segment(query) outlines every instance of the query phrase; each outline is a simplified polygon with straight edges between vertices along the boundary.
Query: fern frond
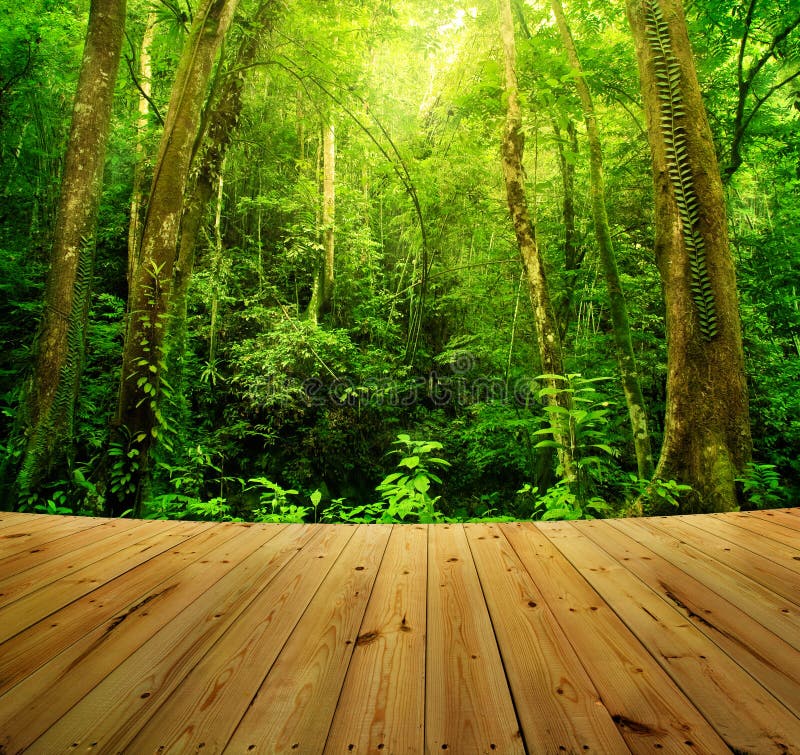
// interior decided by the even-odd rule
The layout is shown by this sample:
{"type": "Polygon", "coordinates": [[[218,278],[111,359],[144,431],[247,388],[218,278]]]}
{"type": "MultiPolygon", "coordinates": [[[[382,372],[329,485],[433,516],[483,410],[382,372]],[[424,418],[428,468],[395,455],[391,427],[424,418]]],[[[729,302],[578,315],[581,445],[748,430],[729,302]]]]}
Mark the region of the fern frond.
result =
{"type": "Polygon", "coordinates": [[[690,278],[690,288],[697,315],[701,333],[705,340],[711,340],[718,332],[716,307],[711,280],[706,263],[705,244],[698,228],[700,217],[700,206],[695,189],[689,157],[685,131],[681,123],[686,114],[683,105],[680,65],[672,50],[669,28],[658,0],[645,0],[645,35],[653,55],[656,92],[660,108],[659,125],[664,139],[668,173],[681,221],[684,244],[689,258],[690,278]]]}

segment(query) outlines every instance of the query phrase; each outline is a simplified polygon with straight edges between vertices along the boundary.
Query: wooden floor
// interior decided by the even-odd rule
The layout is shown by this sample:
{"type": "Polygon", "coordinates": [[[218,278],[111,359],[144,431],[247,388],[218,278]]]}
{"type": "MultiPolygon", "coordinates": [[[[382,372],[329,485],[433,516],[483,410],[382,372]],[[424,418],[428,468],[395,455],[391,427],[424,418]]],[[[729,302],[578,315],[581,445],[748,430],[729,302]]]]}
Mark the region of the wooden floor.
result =
{"type": "Polygon", "coordinates": [[[418,526],[263,525],[111,520],[0,513],[0,752],[204,753],[521,753],[800,753],[800,509],[758,513],[547,524],[520,523],[418,526]]]}

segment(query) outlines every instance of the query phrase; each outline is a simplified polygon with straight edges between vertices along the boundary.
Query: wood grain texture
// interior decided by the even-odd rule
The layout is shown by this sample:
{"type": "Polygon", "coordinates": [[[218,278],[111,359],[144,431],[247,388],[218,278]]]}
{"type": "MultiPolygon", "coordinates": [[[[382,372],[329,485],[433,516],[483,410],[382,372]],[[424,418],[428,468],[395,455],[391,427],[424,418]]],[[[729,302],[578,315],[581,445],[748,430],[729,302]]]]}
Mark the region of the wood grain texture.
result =
{"type": "Polygon", "coordinates": [[[322,751],[354,646],[359,637],[359,629],[391,530],[389,525],[360,525],[329,573],[255,696],[225,751],[235,753],[254,751],[274,754],[298,752],[318,753],[322,751]]]}
{"type": "Polygon", "coordinates": [[[483,590],[528,749],[538,753],[588,752],[613,754],[630,752],[570,642],[545,602],[539,589],[500,530],[497,525],[464,525],[483,590]]]}
{"type": "MultiPolygon", "coordinates": [[[[209,523],[184,523],[180,529],[181,541],[138,567],[113,577],[103,585],[57,610],[3,644],[0,659],[0,694],[80,640],[87,634],[116,616],[124,616],[133,612],[134,607],[142,604],[158,585],[176,576],[188,565],[203,558],[207,552],[231,539],[238,530],[229,526],[213,526],[209,523]]],[[[40,592],[52,608],[58,605],[59,594],[46,588],[40,592]]]]}
{"type": "MultiPolygon", "coordinates": [[[[242,529],[238,537],[215,549],[199,562],[194,563],[158,586],[137,603],[86,634],[65,651],[54,657],[0,697],[0,744],[8,749],[26,747],[46,732],[51,742],[59,736],[50,728],[63,716],[74,715],[79,701],[92,692],[128,658],[155,636],[171,646],[175,634],[185,628],[178,617],[182,617],[191,627],[208,614],[210,601],[212,621],[261,575],[248,557],[266,543],[263,529],[242,529]],[[237,573],[233,579],[224,580],[234,569],[237,573]]],[[[78,743],[92,736],[91,720],[98,716],[88,712],[86,721],[74,719],[78,743]]],[[[158,674],[164,672],[146,655],[138,664],[141,672],[158,674]]],[[[117,681],[124,688],[132,681],[124,675],[117,681]]],[[[76,740],[65,734],[71,743],[76,740]]]]}
{"type": "Polygon", "coordinates": [[[0,512],[0,577],[9,592],[0,612],[0,752],[205,753],[462,753],[660,752],[669,753],[792,753],[800,740],[800,659],[795,548],[800,517],[794,509],[720,515],[586,522],[447,525],[293,525],[100,520],[0,512]]]}
{"type": "Polygon", "coordinates": [[[81,549],[67,560],[59,557],[47,563],[23,572],[5,588],[10,603],[0,607],[0,641],[6,640],[50,614],[62,606],[91,592],[107,580],[138,566],[177,544],[182,536],[181,531],[174,528],[152,530],[148,528],[137,527],[101,540],[101,544],[109,550],[103,557],[95,548],[86,548],[88,565],[82,566],[81,549]],[[57,576],[50,572],[51,564],[58,564],[61,570],[63,560],[67,561],[64,574],[57,576]],[[37,578],[44,580],[43,586],[38,586],[37,578]]]}
{"type": "Polygon", "coordinates": [[[327,528],[304,528],[295,541],[298,548],[302,548],[253,601],[183,680],[170,696],[159,705],[158,699],[152,701],[156,708],[133,739],[125,744],[129,752],[181,753],[199,751],[210,753],[222,751],[306,608],[353,533],[353,529],[345,527],[327,528]]]}
{"type": "Polygon", "coordinates": [[[648,650],[547,537],[548,527],[526,523],[501,524],[501,529],[538,586],[545,600],[580,658],[631,751],[636,753],[656,751],[673,754],[721,753],[729,751],[727,746],[703,716],[654,659],[648,650]]]}
{"type": "MultiPolygon", "coordinates": [[[[298,525],[263,525],[253,528],[251,536],[260,544],[200,596],[195,598],[159,632],[153,636],[113,670],[34,743],[34,750],[51,753],[61,740],[110,752],[120,752],[157,705],[168,698],[184,677],[203,657],[260,592],[296,554],[305,536],[303,528],[298,525]]],[[[172,601],[178,602],[178,595],[172,594],[172,601]]]]}
{"type": "Polygon", "coordinates": [[[569,523],[550,525],[548,535],[554,543],[647,647],[659,663],[694,703],[729,746],[748,753],[786,753],[788,748],[800,740],[800,720],[792,714],[713,642],[701,632],[674,606],[665,601],[615,559],[569,523]]]}
{"type": "Polygon", "coordinates": [[[797,548],[793,548],[724,520],[713,517],[701,520],[694,517],[682,517],[669,525],[669,531],[725,564],[743,573],[795,603],[800,601],[800,532],[797,533],[797,548]]]}
{"type": "Polygon", "coordinates": [[[448,750],[455,753],[524,753],[523,741],[501,659],[470,550],[462,525],[441,525],[430,528],[428,562],[428,646],[426,676],[426,753],[448,750]]]}
{"type": "MultiPolygon", "coordinates": [[[[157,534],[144,523],[131,520],[110,520],[97,529],[98,537],[47,562],[20,572],[6,575],[0,578],[0,609],[31,592],[84,568],[105,558],[113,557],[117,551],[137,542],[146,531],[149,537],[157,534]]],[[[173,529],[176,523],[171,523],[173,529]]]]}
{"type": "Polygon", "coordinates": [[[370,753],[380,752],[413,755],[423,752],[424,744],[427,547],[428,527],[414,526],[395,526],[391,535],[362,624],[325,748],[327,754],[370,753]]]}
{"type": "MultiPolygon", "coordinates": [[[[49,560],[49,554],[54,550],[53,546],[68,538],[67,542],[71,542],[81,533],[86,533],[91,539],[98,536],[90,530],[107,522],[109,520],[78,517],[69,517],[62,521],[55,517],[46,517],[57,521],[51,523],[34,520],[25,525],[15,519],[16,524],[0,529],[0,580],[24,570],[35,564],[37,560],[42,561],[49,560]]],[[[77,543],[72,547],[80,547],[77,543]]],[[[55,556],[60,553],[56,549],[55,556]]]]}
{"type": "Polygon", "coordinates": [[[621,527],[602,521],[586,523],[580,530],[652,588],[666,602],[671,604],[790,709],[796,716],[800,716],[800,655],[780,637],[771,632],[734,604],[726,600],[701,582],[685,573],[621,531],[621,527]]]}
{"type": "Polygon", "coordinates": [[[674,534],[661,523],[657,524],[644,520],[619,520],[618,526],[666,560],[701,582],[750,615],[775,634],[782,637],[796,649],[800,651],[800,605],[783,597],[784,587],[780,582],[768,588],[748,575],[758,569],[763,579],[766,570],[763,562],[753,552],[734,568],[718,561],[690,543],[681,523],[676,523],[674,534]]]}

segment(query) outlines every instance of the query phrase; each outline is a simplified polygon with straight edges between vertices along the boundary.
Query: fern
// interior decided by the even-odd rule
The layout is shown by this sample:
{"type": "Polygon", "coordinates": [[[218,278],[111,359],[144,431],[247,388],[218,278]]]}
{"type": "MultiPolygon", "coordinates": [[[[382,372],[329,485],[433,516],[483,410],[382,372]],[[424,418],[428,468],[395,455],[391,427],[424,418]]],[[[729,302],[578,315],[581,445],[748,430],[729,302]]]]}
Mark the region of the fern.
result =
{"type": "Polygon", "coordinates": [[[667,167],[681,221],[683,238],[689,259],[691,279],[691,293],[697,311],[701,334],[706,341],[713,339],[718,331],[715,301],[706,261],[706,251],[705,242],[698,228],[700,219],[699,202],[695,191],[691,166],[689,161],[685,130],[682,124],[685,114],[680,84],[681,72],[679,63],[672,50],[668,26],[658,0],[645,0],[645,24],[648,43],[653,53],[656,89],[660,107],[660,126],[665,143],[667,167]]]}
{"type": "Polygon", "coordinates": [[[50,406],[32,429],[27,452],[18,475],[17,483],[20,491],[25,494],[38,484],[41,477],[49,472],[52,446],[73,435],[76,404],[80,379],[85,355],[86,325],[94,264],[94,238],[82,238],[82,246],[79,250],[78,266],[73,291],[72,307],[67,317],[66,352],[60,369],[56,391],[50,406]]]}

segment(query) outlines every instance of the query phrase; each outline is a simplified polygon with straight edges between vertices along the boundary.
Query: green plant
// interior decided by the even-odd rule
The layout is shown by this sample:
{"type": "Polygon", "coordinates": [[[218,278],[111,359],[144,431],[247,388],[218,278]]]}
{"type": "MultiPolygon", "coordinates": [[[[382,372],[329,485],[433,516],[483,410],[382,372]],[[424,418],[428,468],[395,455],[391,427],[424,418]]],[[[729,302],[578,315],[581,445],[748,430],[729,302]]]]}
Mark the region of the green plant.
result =
{"type": "Polygon", "coordinates": [[[741,483],[742,491],[747,503],[750,507],[760,509],[776,508],[786,504],[781,484],[780,476],[776,470],[776,466],[772,464],[762,464],[751,462],[747,466],[742,477],[736,478],[736,482],[741,483]]]}
{"type": "Polygon", "coordinates": [[[570,398],[570,408],[549,403],[543,407],[548,419],[548,426],[534,431],[533,436],[552,436],[535,444],[535,448],[550,447],[569,451],[575,470],[575,479],[565,481],[579,508],[588,505],[595,483],[611,470],[611,463],[616,454],[615,450],[609,445],[611,426],[609,417],[613,403],[595,388],[597,383],[609,380],[605,377],[585,378],[577,372],[566,375],[542,375],[536,378],[559,382],[558,387],[548,386],[539,390],[538,397],[543,398],[557,394],[568,394],[570,398]],[[564,439],[560,442],[555,438],[564,439]]]}
{"type": "Polygon", "coordinates": [[[344,499],[334,499],[323,514],[324,521],[341,521],[353,523],[404,523],[413,522],[428,523],[445,521],[445,517],[434,509],[439,497],[430,495],[432,483],[441,484],[441,479],[433,469],[451,466],[449,462],[431,454],[442,449],[442,444],[435,441],[416,441],[406,434],[399,434],[393,444],[400,447],[388,452],[402,456],[396,465],[401,471],[388,474],[375,489],[381,496],[381,500],[372,504],[349,506],[344,499]]]}
{"type": "Polygon", "coordinates": [[[648,515],[662,514],[679,509],[681,496],[691,492],[692,487],[672,479],[666,480],[655,478],[651,480],[639,478],[631,473],[629,477],[630,482],[625,486],[629,493],[629,497],[635,500],[633,513],[642,513],[648,515]]]}
{"type": "Polygon", "coordinates": [[[539,496],[537,488],[526,484],[517,493],[524,495],[529,495],[533,497],[533,519],[550,520],[565,520],[588,519],[605,516],[612,511],[611,506],[599,496],[591,496],[582,500],[571,488],[567,480],[560,480],[558,483],[539,496]]]}
{"type": "Polygon", "coordinates": [[[108,456],[112,459],[110,474],[110,490],[118,499],[122,499],[134,493],[136,486],[135,480],[140,466],[139,458],[140,452],[134,443],[113,440],[109,445],[108,456]]]}
{"type": "Polygon", "coordinates": [[[694,184],[694,178],[686,147],[686,133],[680,121],[686,117],[680,85],[681,69],[672,47],[668,26],[658,0],[650,0],[645,4],[647,36],[653,56],[656,86],[661,109],[660,125],[666,148],[666,161],[676,203],[680,215],[683,238],[690,264],[692,297],[697,310],[700,330],[705,340],[711,340],[718,332],[714,295],[706,262],[705,242],[698,228],[700,219],[699,204],[694,184]]]}
{"type": "Polygon", "coordinates": [[[262,523],[304,523],[313,509],[315,522],[317,518],[316,512],[322,497],[319,490],[314,491],[311,495],[312,506],[301,506],[289,502],[289,496],[298,494],[297,490],[284,488],[278,484],[264,477],[249,479],[250,486],[246,490],[261,490],[259,497],[259,505],[253,512],[253,520],[262,523]]]}

